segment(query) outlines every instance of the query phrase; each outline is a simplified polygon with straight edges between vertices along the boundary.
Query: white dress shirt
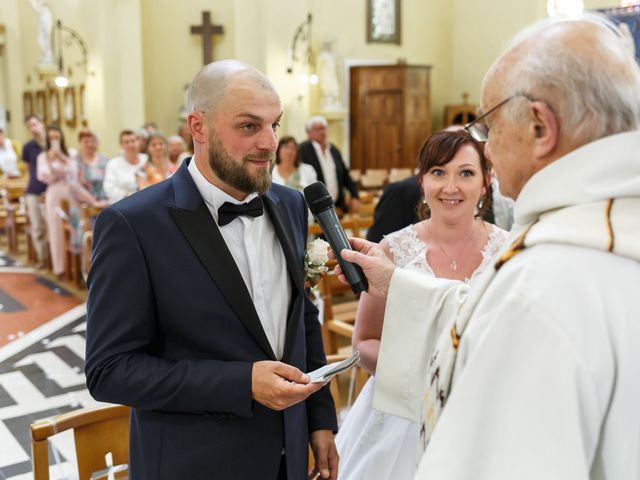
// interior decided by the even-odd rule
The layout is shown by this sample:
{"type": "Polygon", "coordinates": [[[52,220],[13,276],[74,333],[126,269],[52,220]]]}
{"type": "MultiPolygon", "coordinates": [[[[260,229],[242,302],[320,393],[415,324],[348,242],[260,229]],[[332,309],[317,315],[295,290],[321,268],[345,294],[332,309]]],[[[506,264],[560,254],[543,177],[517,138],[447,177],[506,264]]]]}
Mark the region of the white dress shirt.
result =
{"type": "Polygon", "coordinates": [[[17,166],[17,155],[10,140],[7,138],[5,138],[4,143],[0,145],[0,168],[5,176],[11,176],[16,177],[20,175],[20,172],[17,166]]]}
{"type": "Polygon", "coordinates": [[[122,156],[117,156],[110,159],[107,163],[105,169],[105,175],[103,183],[103,188],[108,199],[109,203],[114,203],[134,193],[138,190],[137,176],[146,162],[148,157],[142,154],[138,154],[138,161],[135,165],[130,163],[122,156]]]}
{"type": "Polygon", "coordinates": [[[334,202],[338,199],[339,193],[341,188],[338,184],[335,162],[331,154],[329,142],[327,143],[327,147],[324,152],[322,148],[318,142],[312,140],[312,144],[318,157],[325,181],[324,183],[334,202]]]}
{"type": "MultiPolygon", "coordinates": [[[[228,224],[218,228],[241,274],[253,302],[266,336],[277,359],[282,359],[284,346],[288,308],[291,296],[291,288],[284,253],[270,218],[266,212],[260,217],[239,216],[228,224]]],[[[257,196],[257,192],[250,194],[241,203],[217,187],[208,182],[199,170],[194,159],[189,164],[188,169],[198,189],[214,219],[218,224],[218,208],[226,202],[237,204],[247,203],[257,196]]]]}

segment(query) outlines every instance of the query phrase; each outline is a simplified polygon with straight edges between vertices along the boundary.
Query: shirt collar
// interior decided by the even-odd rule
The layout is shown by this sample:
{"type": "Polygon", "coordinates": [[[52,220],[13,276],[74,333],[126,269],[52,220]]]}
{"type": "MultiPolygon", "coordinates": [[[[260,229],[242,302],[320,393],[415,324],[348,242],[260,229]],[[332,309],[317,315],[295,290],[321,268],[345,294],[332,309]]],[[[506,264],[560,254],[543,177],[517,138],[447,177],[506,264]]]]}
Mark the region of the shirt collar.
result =
{"type": "Polygon", "coordinates": [[[215,220],[218,224],[218,209],[223,203],[228,202],[235,204],[240,204],[247,203],[259,195],[256,192],[248,194],[246,198],[242,201],[239,201],[208,181],[200,171],[196,164],[195,157],[193,157],[189,163],[188,169],[199,192],[206,203],[211,207],[210,209],[215,220]]]}
{"type": "Polygon", "coordinates": [[[328,143],[327,142],[326,147],[325,151],[320,144],[314,140],[311,140],[311,142],[313,146],[316,150],[317,152],[321,152],[323,155],[327,155],[329,153],[330,149],[330,144],[328,143]]]}

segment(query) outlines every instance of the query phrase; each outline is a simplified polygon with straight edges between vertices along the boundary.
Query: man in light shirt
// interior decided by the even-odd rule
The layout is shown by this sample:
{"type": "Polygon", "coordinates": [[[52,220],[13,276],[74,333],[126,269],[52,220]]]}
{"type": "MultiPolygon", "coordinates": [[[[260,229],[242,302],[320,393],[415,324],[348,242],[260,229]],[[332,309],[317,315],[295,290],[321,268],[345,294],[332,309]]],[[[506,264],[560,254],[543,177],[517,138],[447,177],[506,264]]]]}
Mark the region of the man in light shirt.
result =
{"type": "Polygon", "coordinates": [[[304,125],[310,139],[300,144],[299,151],[302,161],[312,166],[316,171],[318,180],[324,183],[336,206],[344,211],[357,211],[360,205],[357,186],[350,176],[349,171],[338,148],[328,141],[328,123],[325,117],[319,116],[313,116],[304,125]],[[350,193],[351,199],[348,206],[345,197],[345,189],[350,193]]]}
{"type": "Polygon", "coordinates": [[[106,165],[103,187],[108,199],[109,203],[114,203],[130,195],[138,190],[138,176],[142,174],[142,168],[147,160],[147,156],[139,152],[139,141],[135,133],[131,130],[124,130],[120,132],[120,143],[122,150],[122,154],[118,156],[111,158],[106,165]]]}

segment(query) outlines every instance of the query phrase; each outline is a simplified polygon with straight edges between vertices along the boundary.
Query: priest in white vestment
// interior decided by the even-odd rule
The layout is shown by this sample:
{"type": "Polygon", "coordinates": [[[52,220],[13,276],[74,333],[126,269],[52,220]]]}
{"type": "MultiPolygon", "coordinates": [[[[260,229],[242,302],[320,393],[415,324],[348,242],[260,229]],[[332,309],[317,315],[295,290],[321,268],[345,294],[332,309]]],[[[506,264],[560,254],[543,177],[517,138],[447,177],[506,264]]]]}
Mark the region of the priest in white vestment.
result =
{"type": "Polygon", "coordinates": [[[468,288],[393,267],[375,244],[354,239],[355,252],[342,251],[345,259],[360,264],[369,280],[369,293],[387,297],[383,335],[377,369],[374,408],[422,423],[421,443],[417,446],[418,480],[567,479],[640,479],[640,131],[640,70],[617,29],[600,18],[590,14],[574,20],[544,20],[520,33],[486,74],[482,92],[483,115],[467,129],[478,139],[487,141],[485,151],[494,164],[503,193],[516,200],[513,239],[496,264],[468,288]]]}

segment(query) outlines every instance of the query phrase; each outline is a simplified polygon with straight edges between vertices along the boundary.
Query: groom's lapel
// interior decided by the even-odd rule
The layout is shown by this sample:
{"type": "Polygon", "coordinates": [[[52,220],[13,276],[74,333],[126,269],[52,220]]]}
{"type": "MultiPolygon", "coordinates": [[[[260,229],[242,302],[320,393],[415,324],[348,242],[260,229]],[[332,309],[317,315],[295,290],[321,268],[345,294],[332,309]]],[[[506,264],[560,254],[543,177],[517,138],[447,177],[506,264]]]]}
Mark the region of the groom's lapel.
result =
{"type": "Polygon", "coordinates": [[[203,264],[216,285],[228,302],[231,308],[243,323],[255,340],[268,355],[270,359],[276,359],[265,333],[248,290],[237,266],[208,208],[202,199],[186,168],[182,168],[172,177],[176,202],[176,208],[169,209],[171,215],[181,231],[203,264]]]}
{"type": "Polygon", "coordinates": [[[293,237],[294,233],[286,206],[271,189],[263,197],[265,208],[271,220],[283,250],[292,287],[292,298],[289,306],[283,356],[283,362],[288,359],[292,349],[299,322],[299,315],[303,308],[304,299],[303,282],[304,266],[296,254],[293,237]]]}

